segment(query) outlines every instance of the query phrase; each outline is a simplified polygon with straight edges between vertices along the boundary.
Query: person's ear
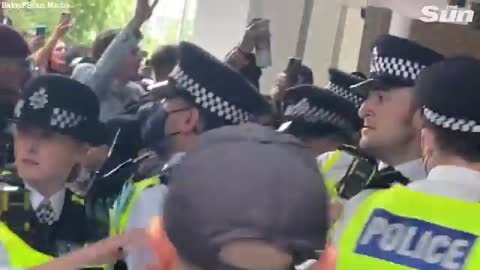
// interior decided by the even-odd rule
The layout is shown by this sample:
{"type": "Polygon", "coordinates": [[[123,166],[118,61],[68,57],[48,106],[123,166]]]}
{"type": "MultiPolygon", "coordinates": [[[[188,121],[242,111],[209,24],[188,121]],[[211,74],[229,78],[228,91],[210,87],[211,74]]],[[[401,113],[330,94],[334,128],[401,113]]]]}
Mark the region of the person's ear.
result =
{"type": "Polygon", "coordinates": [[[434,135],[431,130],[427,128],[423,128],[421,131],[421,144],[422,154],[423,158],[427,158],[432,156],[436,144],[436,140],[434,135]]]}
{"type": "Polygon", "coordinates": [[[75,181],[79,175],[82,168],[82,165],[80,163],[76,163],[72,168],[67,178],[66,183],[71,183],[75,182],[75,181]]]}
{"type": "Polygon", "coordinates": [[[75,152],[75,159],[77,163],[82,164],[84,163],[87,157],[89,151],[91,147],[88,144],[84,143],[80,143],[77,148],[75,152]]]}
{"type": "Polygon", "coordinates": [[[84,167],[93,171],[101,168],[108,158],[109,147],[105,145],[101,145],[103,146],[93,147],[88,147],[87,153],[85,155],[83,161],[84,159],[83,165],[84,167]]]}
{"type": "Polygon", "coordinates": [[[190,133],[198,130],[200,126],[200,113],[198,109],[194,108],[193,108],[183,113],[187,116],[183,118],[183,121],[181,127],[181,131],[184,133],[190,133]]]}
{"type": "Polygon", "coordinates": [[[412,120],[412,124],[415,130],[421,130],[423,127],[423,121],[422,110],[420,109],[414,112],[412,120]]]}

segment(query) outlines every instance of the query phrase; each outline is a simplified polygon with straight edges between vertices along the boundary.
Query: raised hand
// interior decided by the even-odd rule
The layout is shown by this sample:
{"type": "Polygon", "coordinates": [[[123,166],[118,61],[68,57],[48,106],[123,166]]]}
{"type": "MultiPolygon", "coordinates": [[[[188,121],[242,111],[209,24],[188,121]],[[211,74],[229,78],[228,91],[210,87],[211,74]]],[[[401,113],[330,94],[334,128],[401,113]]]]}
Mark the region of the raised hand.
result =
{"type": "Polygon", "coordinates": [[[137,229],[128,232],[122,235],[104,240],[87,247],[85,250],[85,265],[93,265],[106,264],[114,262],[119,259],[121,259],[129,253],[136,251],[134,250],[142,249],[149,244],[148,242],[146,234],[144,230],[137,229]]]}
{"type": "Polygon", "coordinates": [[[86,267],[90,265],[97,265],[110,264],[120,259],[122,259],[128,254],[142,248],[146,245],[147,241],[145,230],[136,229],[119,236],[100,241],[96,243],[56,259],[50,262],[36,267],[30,268],[32,270],[63,270],[78,269],[86,267]]]}
{"type": "Polygon", "coordinates": [[[159,0],[153,0],[152,4],[150,6],[149,1],[150,0],[137,0],[137,3],[135,13],[133,20],[138,28],[146,21],[152,16],[153,12],[154,9],[159,2],[159,0]]]}
{"type": "Polygon", "coordinates": [[[62,21],[57,26],[53,34],[54,38],[59,39],[63,38],[69,30],[70,29],[72,25],[70,22],[62,21]]]}
{"type": "Polygon", "coordinates": [[[242,51],[247,53],[253,51],[256,42],[261,39],[266,39],[270,38],[270,34],[268,28],[269,19],[254,19],[247,27],[244,34],[242,41],[239,47],[242,51]]]}

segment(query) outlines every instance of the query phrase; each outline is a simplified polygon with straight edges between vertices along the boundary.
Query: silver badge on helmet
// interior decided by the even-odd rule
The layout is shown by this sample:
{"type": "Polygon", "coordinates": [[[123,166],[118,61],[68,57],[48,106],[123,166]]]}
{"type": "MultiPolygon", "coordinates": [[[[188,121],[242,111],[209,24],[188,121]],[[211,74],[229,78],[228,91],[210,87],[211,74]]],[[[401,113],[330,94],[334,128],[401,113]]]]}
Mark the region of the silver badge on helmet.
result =
{"type": "Polygon", "coordinates": [[[48,95],[45,88],[40,88],[38,91],[34,92],[32,96],[29,97],[29,103],[32,108],[36,110],[39,109],[43,109],[48,102],[48,95]]]}

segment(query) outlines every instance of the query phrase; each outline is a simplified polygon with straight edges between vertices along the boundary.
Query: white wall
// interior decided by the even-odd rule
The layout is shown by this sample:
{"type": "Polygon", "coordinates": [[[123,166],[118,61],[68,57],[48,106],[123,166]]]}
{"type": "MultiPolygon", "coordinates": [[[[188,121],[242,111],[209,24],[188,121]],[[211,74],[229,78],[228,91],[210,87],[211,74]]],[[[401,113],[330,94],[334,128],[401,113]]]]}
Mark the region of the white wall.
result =
{"type": "Polygon", "coordinates": [[[338,62],[336,66],[340,69],[347,72],[352,72],[357,71],[358,62],[359,58],[361,42],[363,34],[364,21],[361,17],[361,11],[360,7],[352,7],[347,10],[345,25],[344,28],[344,33],[340,52],[338,62]]]}
{"type": "Polygon", "coordinates": [[[336,37],[340,15],[341,7],[336,1],[330,0],[316,0],[311,23],[309,37],[306,50],[305,59],[305,63],[313,69],[315,78],[315,83],[320,86],[323,86],[328,80],[328,70],[332,65],[332,61],[336,39],[336,37]]]}
{"type": "Polygon", "coordinates": [[[235,46],[239,43],[243,34],[246,25],[249,6],[249,0],[197,0],[197,6],[195,20],[193,42],[203,47],[216,56],[222,58],[235,46]]]}
{"type": "Polygon", "coordinates": [[[271,38],[272,62],[273,66],[264,70],[260,87],[264,93],[269,93],[275,82],[277,74],[284,70],[288,62],[288,58],[294,56],[295,52],[303,9],[303,0],[262,0],[264,1],[253,0],[258,1],[261,14],[257,14],[258,16],[262,16],[271,20],[271,38]]]}

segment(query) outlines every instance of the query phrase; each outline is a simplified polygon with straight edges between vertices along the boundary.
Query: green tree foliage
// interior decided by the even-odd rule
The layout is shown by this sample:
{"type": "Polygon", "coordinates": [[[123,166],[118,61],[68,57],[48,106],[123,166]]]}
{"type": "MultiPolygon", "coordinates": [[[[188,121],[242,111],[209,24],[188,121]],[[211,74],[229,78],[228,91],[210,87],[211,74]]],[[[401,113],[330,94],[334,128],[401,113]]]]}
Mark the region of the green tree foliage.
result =
{"type": "MultiPolygon", "coordinates": [[[[76,44],[90,46],[92,42],[97,34],[108,29],[117,28],[123,28],[133,16],[136,0],[22,0],[9,0],[10,7],[5,10],[6,15],[12,18],[14,27],[30,38],[34,35],[34,30],[37,25],[46,25],[49,33],[53,31],[58,23],[62,12],[67,11],[71,12],[74,19],[74,25],[67,35],[66,41],[72,44],[76,44]],[[27,3],[25,6],[18,6],[23,3],[27,3]]],[[[141,45],[148,51],[150,51],[162,44],[173,43],[177,42],[179,35],[181,20],[173,20],[165,23],[162,30],[163,34],[159,36],[155,31],[144,31],[144,40],[141,45]]],[[[189,17],[184,27],[185,39],[189,39],[192,34],[193,22],[189,17]]],[[[146,30],[155,28],[155,25],[150,24],[146,30]]]]}

